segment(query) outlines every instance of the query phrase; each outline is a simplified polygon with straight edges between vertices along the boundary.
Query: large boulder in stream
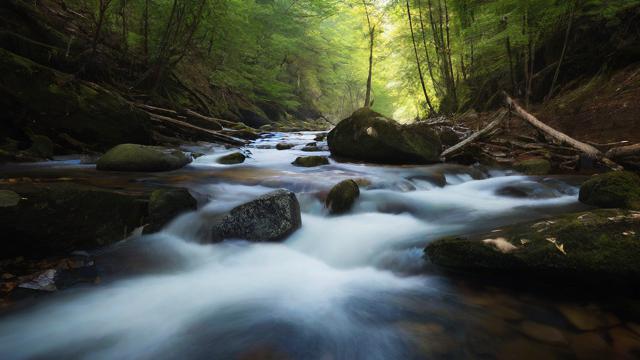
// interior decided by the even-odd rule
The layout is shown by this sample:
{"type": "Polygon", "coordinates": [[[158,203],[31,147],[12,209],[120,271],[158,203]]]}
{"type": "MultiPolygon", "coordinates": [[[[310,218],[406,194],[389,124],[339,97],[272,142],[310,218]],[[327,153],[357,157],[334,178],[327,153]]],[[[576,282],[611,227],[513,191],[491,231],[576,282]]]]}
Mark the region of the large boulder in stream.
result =
{"type": "Polygon", "coordinates": [[[300,206],[294,193],[281,189],[269,193],[249,202],[236,207],[227,214],[217,219],[213,224],[211,234],[212,241],[219,241],[231,238],[253,241],[277,241],[285,238],[301,226],[301,217],[300,206]]]}
{"type": "Polygon", "coordinates": [[[553,279],[570,277],[575,278],[621,280],[640,279],[640,212],[617,209],[599,209],[591,211],[564,215],[552,219],[530,222],[497,229],[487,234],[464,237],[450,237],[430,243],[425,251],[431,262],[444,268],[474,272],[487,272],[494,274],[510,276],[517,275],[531,275],[537,278],[553,279]]]}
{"type": "Polygon", "coordinates": [[[640,176],[634,173],[626,171],[618,171],[593,176],[581,185],[579,196],[579,200],[584,203],[604,208],[623,208],[636,210],[640,210],[640,176]]]}
{"type": "Polygon", "coordinates": [[[136,144],[121,144],[109,150],[98,160],[96,165],[98,170],[113,171],[132,171],[149,172],[168,171],[178,169],[183,167],[191,162],[191,158],[186,155],[180,150],[160,147],[156,146],[148,146],[136,144]]]}
{"type": "Polygon", "coordinates": [[[53,141],[63,133],[90,145],[95,150],[104,150],[119,143],[128,142],[147,144],[152,143],[152,136],[149,115],[135,108],[118,94],[96,84],[80,80],[73,75],[60,72],[39,64],[4,49],[0,48],[0,94],[0,106],[3,110],[0,116],[0,129],[14,132],[26,129],[34,133],[50,136],[53,141]]]}
{"type": "Polygon", "coordinates": [[[329,132],[327,140],[331,153],[335,155],[365,161],[385,163],[401,163],[410,162],[427,163],[439,161],[442,146],[438,134],[430,127],[423,124],[402,125],[367,108],[363,108],[356,111],[348,118],[341,121],[334,129],[329,132]]]}
{"type": "Polygon", "coordinates": [[[143,225],[147,210],[146,198],[143,194],[109,190],[67,182],[60,183],[25,183],[13,185],[0,190],[0,257],[52,255],[78,249],[86,249],[109,244],[122,239],[137,227],[143,225]]]}

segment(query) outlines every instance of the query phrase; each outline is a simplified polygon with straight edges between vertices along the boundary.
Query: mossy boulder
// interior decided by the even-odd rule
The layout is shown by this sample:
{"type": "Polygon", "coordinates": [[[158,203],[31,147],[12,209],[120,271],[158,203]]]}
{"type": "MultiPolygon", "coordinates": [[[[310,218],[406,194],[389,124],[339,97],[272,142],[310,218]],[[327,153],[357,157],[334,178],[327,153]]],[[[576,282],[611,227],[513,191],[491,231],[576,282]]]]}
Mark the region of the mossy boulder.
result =
{"type": "Polygon", "coordinates": [[[263,241],[277,241],[285,238],[301,226],[301,217],[300,206],[295,194],[287,190],[281,189],[264,195],[254,200],[236,207],[228,213],[215,221],[212,226],[211,235],[212,241],[220,241],[226,239],[241,239],[258,242],[263,241]]]}
{"type": "Polygon", "coordinates": [[[109,244],[124,238],[137,227],[143,225],[147,210],[146,197],[142,194],[122,192],[65,182],[63,183],[34,183],[18,184],[3,188],[0,196],[2,204],[11,206],[0,206],[0,257],[52,255],[78,249],[87,249],[109,244]]]}
{"type": "Polygon", "coordinates": [[[328,158],[323,156],[303,156],[301,157],[297,157],[292,163],[293,165],[301,167],[314,167],[324,165],[328,165],[329,163],[328,158]]]}
{"type": "Polygon", "coordinates": [[[634,173],[626,171],[618,171],[593,176],[581,185],[579,196],[579,200],[584,203],[604,208],[623,208],[636,210],[640,210],[640,176],[634,173]]]}
{"type": "Polygon", "coordinates": [[[334,186],[330,191],[326,199],[325,204],[326,208],[329,209],[329,214],[341,214],[349,211],[360,194],[359,187],[357,183],[353,180],[349,179],[341,182],[334,186]]]}
{"type": "Polygon", "coordinates": [[[31,135],[31,141],[32,143],[30,147],[27,151],[31,155],[40,157],[45,158],[51,158],[54,154],[54,144],[52,140],[46,136],[40,135],[31,135]]]}
{"type": "Polygon", "coordinates": [[[245,161],[246,157],[245,155],[240,152],[233,152],[233,153],[220,157],[217,161],[218,163],[228,165],[243,163],[245,161]]]}
{"type": "Polygon", "coordinates": [[[0,190],[0,207],[12,207],[18,205],[21,199],[21,196],[17,193],[13,191],[9,190],[0,190]]]}
{"type": "Polygon", "coordinates": [[[329,132],[327,139],[330,150],[334,155],[372,162],[389,163],[424,163],[437,162],[442,148],[438,134],[432,129],[424,124],[401,125],[395,121],[387,118],[367,108],[362,108],[353,113],[350,117],[341,121],[334,129],[329,132]]]}
{"type": "Polygon", "coordinates": [[[515,170],[521,173],[528,175],[544,175],[548,174],[551,170],[551,164],[548,159],[540,158],[532,158],[516,162],[513,166],[515,170]]]}
{"type": "Polygon", "coordinates": [[[148,210],[148,224],[144,229],[145,234],[159,230],[177,216],[186,212],[196,210],[197,206],[197,200],[184,188],[171,188],[167,189],[158,189],[153,191],[149,197],[148,210]]]}
{"type": "Polygon", "coordinates": [[[149,172],[168,171],[178,169],[183,167],[191,162],[192,159],[179,150],[153,146],[148,146],[136,144],[121,144],[111,149],[98,159],[97,164],[97,170],[114,171],[132,171],[149,172]]]}
{"type": "Polygon", "coordinates": [[[117,94],[93,83],[80,80],[69,74],[62,73],[0,48],[0,71],[3,75],[0,79],[0,107],[4,108],[1,116],[18,128],[30,128],[35,133],[52,136],[59,133],[65,133],[92,146],[96,150],[103,150],[120,143],[127,142],[146,144],[153,142],[149,118],[147,114],[135,108],[117,94]]]}
{"type": "Polygon", "coordinates": [[[294,147],[294,145],[289,143],[282,143],[284,142],[276,144],[276,149],[279,150],[286,150],[290,149],[294,147]]]}
{"type": "Polygon", "coordinates": [[[591,211],[564,215],[553,219],[526,223],[497,229],[488,234],[470,237],[450,237],[433,242],[427,246],[425,252],[432,263],[446,268],[476,272],[483,271],[511,276],[516,273],[556,277],[593,275],[608,278],[638,278],[640,274],[640,212],[617,209],[601,209],[591,211]]]}

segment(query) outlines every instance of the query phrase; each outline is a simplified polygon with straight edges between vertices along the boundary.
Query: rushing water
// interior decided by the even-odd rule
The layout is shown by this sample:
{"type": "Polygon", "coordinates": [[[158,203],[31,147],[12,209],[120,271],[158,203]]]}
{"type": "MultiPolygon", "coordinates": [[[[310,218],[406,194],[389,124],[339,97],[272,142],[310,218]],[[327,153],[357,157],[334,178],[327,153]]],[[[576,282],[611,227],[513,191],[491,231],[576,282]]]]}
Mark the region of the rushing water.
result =
{"type": "Polygon", "coordinates": [[[278,134],[260,139],[248,149],[252,156],[243,165],[225,166],[214,162],[228,150],[199,146],[192,149],[208,153],[183,170],[161,175],[137,175],[126,180],[100,177],[90,166],[70,161],[31,167],[32,173],[55,177],[67,175],[93,182],[142,186],[146,183],[167,182],[188,186],[204,204],[199,211],[178,217],[160,233],[129,239],[94,255],[103,272],[103,284],[68,289],[0,318],[0,358],[123,359],[191,358],[214,359],[399,359],[442,358],[571,358],[601,353],[584,351],[601,340],[603,353],[619,355],[628,349],[617,349],[615,337],[634,336],[607,308],[562,296],[549,296],[521,289],[517,291],[443,275],[424,261],[422,249],[430,241],[446,235],[489,231],[497,226],[579,209],[576,185],[564,179],[526,177],[507,172],[447,165],[419,166],[382,166],[335,162],[318,168],[297,168],[290,164],[298,155],[311,155],[298,149],[313,139],[314,133],[278,134]],[[230,239],[220,244],[202,244],[210,217],[281,186],[295,191],[301,204],[303,227],[282,243],[269,244],[230,239]],[[363,184],[360,197],[350,215],[328,216],[318,196],[342,179],[357,178],[363,184]],[[583,332],[561,315],[567,307],[587,317],[603,319],[598,331],[583,332]],[[500,195],[500,189],[512,186],[525,189],[532,195],[522,198],[500,195]],[[282,139],[299,145],[291,150],[277,151],[273,146],[282,139]],[[432,179],[444,174],[448,185],[439,188],[432,179]]]}

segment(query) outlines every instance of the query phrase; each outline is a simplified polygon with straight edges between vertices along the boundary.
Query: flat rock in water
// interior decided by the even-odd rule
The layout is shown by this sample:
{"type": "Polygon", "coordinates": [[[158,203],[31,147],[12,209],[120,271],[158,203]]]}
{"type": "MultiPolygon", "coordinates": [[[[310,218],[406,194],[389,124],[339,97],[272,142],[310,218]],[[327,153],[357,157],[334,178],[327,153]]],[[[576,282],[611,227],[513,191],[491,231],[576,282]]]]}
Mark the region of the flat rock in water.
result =
{"type": "Polygon", "coordinates": [[[236,152],[220,157],[217,161],[218,163],[228,165],[243,163],[245,161],[246,157],[245,155],[240,152],[236,152]]]}
{"type": "Polygon", "coordinates": [[[129,171],[154,172],[175,170],[185,166],[191,162],[191,158],[186,155],[180,150],[160,147],[135,144],[121,144],[107,151],[98,161],[96,165],[98,170],[113,171],[129,171]]]}
{"type": "Polygon", "coordinates": [[[300,157],[296,158],[292,164],[296,166],[303,167],[312,167],[324,165],[328,165],[329,163],[328,158],[323,156],[303,156],[305,157],[300,157]]]}
{"type": "Polygon", "coordinates": [[[285,238],[301,226],[301,217],[300,206],[294,193],[281,189],[269,193],[249,202],[236,207],[227,214],[216,220],[212,227],[211,235],[212,241],[219,241],[232,238],[253,241],[277,241],[285,238]]]}

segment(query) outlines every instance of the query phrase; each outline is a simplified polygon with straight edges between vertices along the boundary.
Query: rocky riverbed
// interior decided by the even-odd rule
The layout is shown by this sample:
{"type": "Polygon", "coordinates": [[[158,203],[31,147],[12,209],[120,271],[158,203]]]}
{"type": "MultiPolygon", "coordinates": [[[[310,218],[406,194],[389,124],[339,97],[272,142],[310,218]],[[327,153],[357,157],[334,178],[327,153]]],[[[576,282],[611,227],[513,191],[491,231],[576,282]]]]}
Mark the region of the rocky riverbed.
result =
{"type": "MultiPolygon", "coordinates": [[[[583,231],[590,244],[605,234],[616,240],[615,253],[634,258],[638,229],[633,202],[613,205],[629,209],[596,210],[593,205],[606,206],[598,196],[588,205],[578,200],[583,176],[523,176],[511,170],[447,164],[425,165],[376,165],[332,159],[323,133],[268,133],[241,150],[243,162],[219,161],[238,151],[201,143],[181,147],[184,153],[194,158],[189,165],[167,172],[99,171],[91,160],[68,157],[46,162],[3,166],[0,199],[4,236],[1,245],[6,258],[1,263],[3,300],[0,317],[0,357],[10,359],[41,357],[74,358],[327,358],[342,359],[501,358],[634,358],[640,349],[640,303],[633,287],[599,281],[596,290],[570,277],[554,276],[572,271],[583,277],[594,275],[580,266],[579,251],[591,251],[570,230],[583,231]],[[309,166],[297,166],[296,159],[314,156],[325,160],[309,166]],[[476,271],[489,260],[497,260],[489,272],[476,271]]],[[[635,277],[635,261],[596,274],[612,278],[635,277]]],[[[620,180],[596,178],[596,189],[606,189],[620,180]]]]}

